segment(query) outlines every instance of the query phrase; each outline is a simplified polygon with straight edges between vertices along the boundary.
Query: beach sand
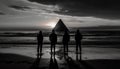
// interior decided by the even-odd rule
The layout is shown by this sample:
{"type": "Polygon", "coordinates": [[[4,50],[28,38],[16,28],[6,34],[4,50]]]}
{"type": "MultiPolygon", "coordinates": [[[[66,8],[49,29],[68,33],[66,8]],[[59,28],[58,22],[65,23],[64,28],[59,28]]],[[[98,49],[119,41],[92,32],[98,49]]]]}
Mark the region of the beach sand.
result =
{"type": "Polygon", "coordinates": [[[0,48],[0,69],[51,69],[49,68],[55,69],[59,68],[60,69],[120,69],[120,57],[119,52],[120,54],[120,49],[118,48],[103,48],[89,47],[85,47],[81,50],[83,50],[83,58],[82,56],[83,61],[76,61],[76,59],[75,48],[69,48],[69,57],[64,58],[63,53],[63,52],[62,48],[56,48],[56,55],[55,60],[53,57],[51,60],[50,49],[48,48],[44,48],[43,50],[43,54],[41,58],[39,59],[37,59],[36,52],[36,47],[10,47],[6,48],[0,48]]]}

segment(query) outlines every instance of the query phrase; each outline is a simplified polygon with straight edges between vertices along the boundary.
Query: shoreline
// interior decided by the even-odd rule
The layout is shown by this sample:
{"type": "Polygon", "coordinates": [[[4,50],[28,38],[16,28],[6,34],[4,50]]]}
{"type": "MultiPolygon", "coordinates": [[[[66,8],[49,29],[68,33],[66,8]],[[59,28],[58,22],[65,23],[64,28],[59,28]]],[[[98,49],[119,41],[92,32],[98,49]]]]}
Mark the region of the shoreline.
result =
{"type": "MultiPolygon", "coordinates": [[[[29,44],[0,44],[0,48],[4,48],[17,47],[37,47],[37,44],[31,44],[33,43],[29,44]]],[[[119,48],[120,50],[120,45],[82,45],[82,48],[119,48]]],[[[50,48],[50,44],[43,44],[43,48],[50,48]]],[[[56,47],[59,48],[63,48],[63,45],[61,44],[57,44],[56,47]]],[[[77,48],[76,47],[76,45],[69,45],[69,47],[77,48]]]]}

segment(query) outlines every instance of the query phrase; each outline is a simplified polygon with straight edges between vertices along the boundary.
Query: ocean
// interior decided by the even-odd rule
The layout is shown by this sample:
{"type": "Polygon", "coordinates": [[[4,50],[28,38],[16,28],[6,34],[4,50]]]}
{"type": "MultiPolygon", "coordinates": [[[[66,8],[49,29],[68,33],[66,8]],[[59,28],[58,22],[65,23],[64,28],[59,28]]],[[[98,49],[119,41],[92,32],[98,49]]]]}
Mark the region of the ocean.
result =
{"type": "MultiPolygon", "coordinates": [[[[120,46],[119,47],[120,43],[120,36],[119,31],[83,31],[81,32],[83,36],[82,43],[83,48],[84,46],[87,47],[85,46],[92,47],[113,47],[111,48],[115,47],[119,48],[120,46]]],[[[7,44],[10,45],[8,44],[18,45],[16,44],[20,45],[24,45],[24,44],[29,46],[37,44],[37,40],[35,39],[37,39],[36,34],[39,32],[37,31],[1,31],[0,34],[0,45],[6,44],[7,46],[7,44]]],[[[50,32],[43,32],[44,38],[43,44],[46,44],[44,45],[49,46],[50,42],[49,40],[49,36],[50,32]]],[[[70,46],[75,45],[74,32],[71,32],[70,35],[70,40],[69,44],[70,46]]],[[[62,35],[58,35],[58,40],[57,45],[62,45],[62,35]]]]}

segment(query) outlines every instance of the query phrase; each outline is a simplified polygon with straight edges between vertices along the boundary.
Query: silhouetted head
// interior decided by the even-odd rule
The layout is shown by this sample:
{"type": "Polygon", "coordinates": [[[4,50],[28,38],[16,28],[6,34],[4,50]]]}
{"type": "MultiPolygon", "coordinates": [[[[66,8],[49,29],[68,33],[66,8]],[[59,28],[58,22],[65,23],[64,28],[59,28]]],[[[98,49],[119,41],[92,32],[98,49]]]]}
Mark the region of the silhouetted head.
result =
{"type": "Polygon", "coordinates": [[[80,33],[79,29],[78,28],[76,32],[79,33],[80,33]]]}
{"type": "Polygon", "coordinates": [[[42,34],[42,31],[39,31],[39,34],[42,34]]]}
{"type": "Polygon", "coordinates": [[[52,33],[55,33],[55,30],[52,30],[52,33]]]}

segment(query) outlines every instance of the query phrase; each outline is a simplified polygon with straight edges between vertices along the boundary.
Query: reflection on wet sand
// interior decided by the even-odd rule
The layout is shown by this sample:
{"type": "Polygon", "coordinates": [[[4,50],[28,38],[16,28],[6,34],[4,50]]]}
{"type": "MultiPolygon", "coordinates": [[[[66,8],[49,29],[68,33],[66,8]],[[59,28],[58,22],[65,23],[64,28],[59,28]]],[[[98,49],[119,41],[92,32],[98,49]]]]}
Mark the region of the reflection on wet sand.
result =
{"type": "Polygon", "coordinates": [[[52,54],[50,58],[49,69],[59,69],[57,61],[55,58],[53,58],[52,54]]]}
{"type": "Polygon", "coordinates": [[[33,64],[30,68],[31,69],[39,69],[39,65],[41,58],[41,54],[40,57],[37,53],[37,58],[35,60],[33,64]]]}

